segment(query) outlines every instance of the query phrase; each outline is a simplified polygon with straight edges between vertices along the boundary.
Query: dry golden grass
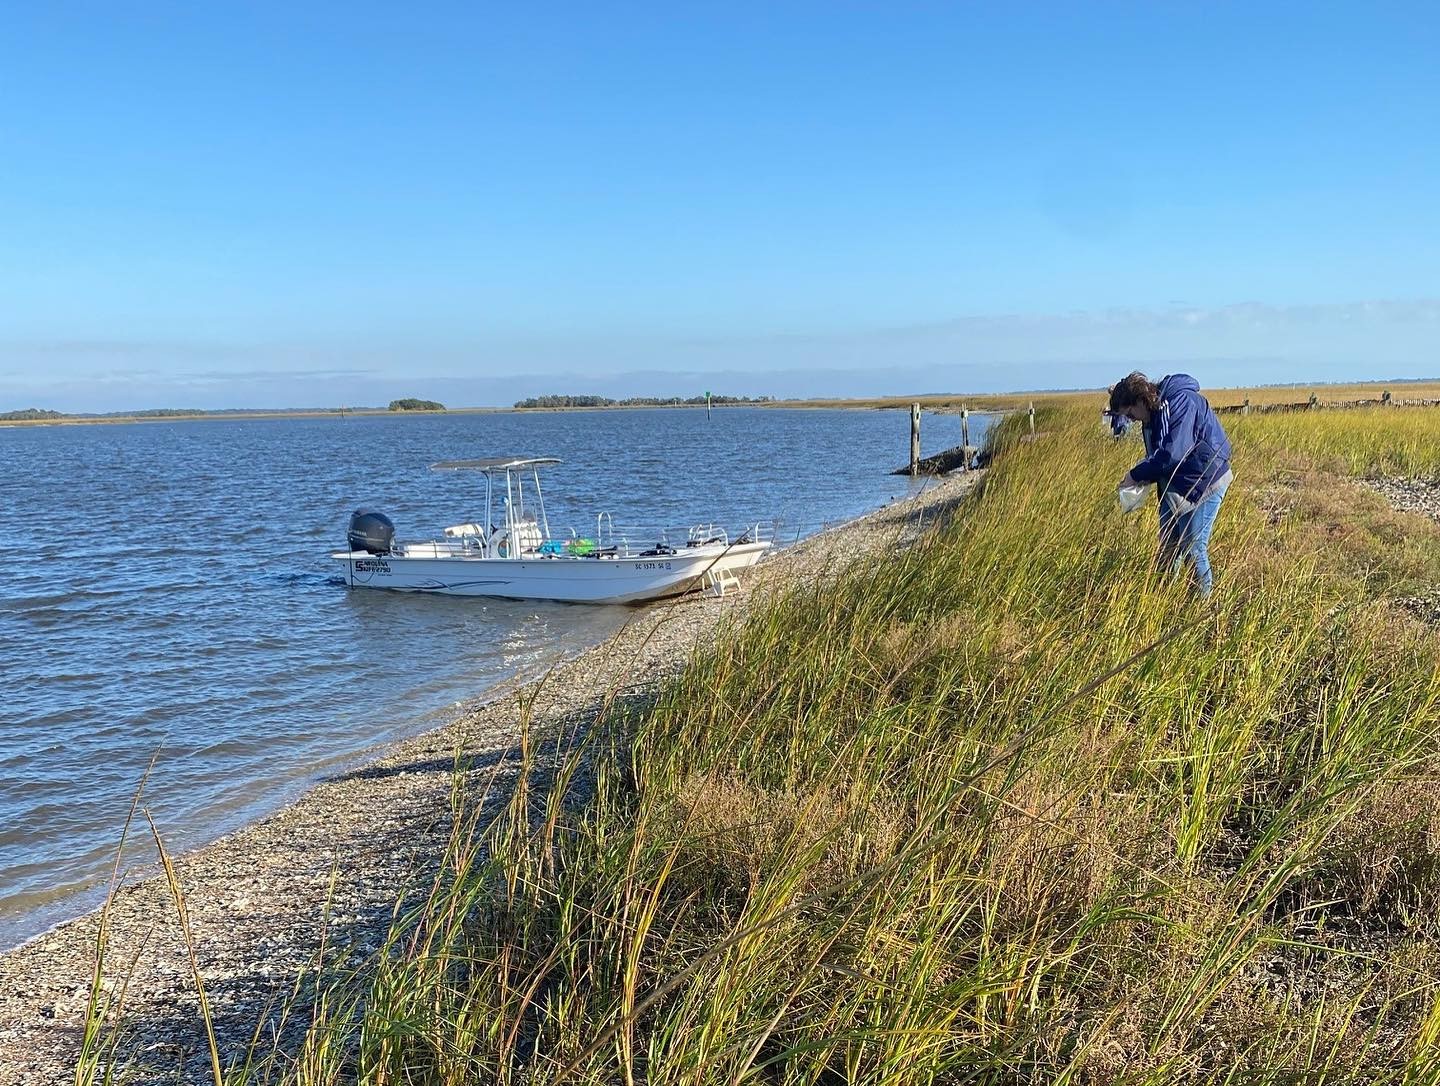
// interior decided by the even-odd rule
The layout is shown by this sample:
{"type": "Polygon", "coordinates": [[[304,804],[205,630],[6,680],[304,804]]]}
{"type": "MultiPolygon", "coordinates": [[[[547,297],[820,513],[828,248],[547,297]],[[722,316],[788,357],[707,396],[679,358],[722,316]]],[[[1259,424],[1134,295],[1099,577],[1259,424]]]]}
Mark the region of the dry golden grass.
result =
{"type": "MultiPolygon", "coordinates": [[[[1323,383],[1274,386],[1207,388],[1203,392],[1214,406],[1240,406],[1248,399],[1253,406],[1280,404],[1307,404],[1312,393],[1320,405],[1344,404],[1370,400],[1379,401],[1384,392],[1389,391],[1395,400],[1440,400],[1440,381],[1403,382],[1323,383]]],[[[1097,412],[1106,406],[1106,390],[1098,389],[1056,392],[1016,392],[996,394],[940,394],[867,398],[818,398],[782,401],[768,406],[787,407],[825,407],[902,409],[919,402],[924,410],[957,411],[964,406],[974,411],[1026,410],[1031,403],[1064,404],[1092,404],[1097,412]]],[[[1158,380],[1161,374],[1152,373],[1151,377],[1158,380]]]]}
{"type": "Polygon", "coordinates": [[[1394,381],[1341,384],[1326,384],[1222,388],[1206,389],[1205,394],[1212,404],[1217,406],[1240,405],[1247,399],[1254,405],[1285,403],[1298,404],[1307,403],[1312,393],[1321,404],[1345,403],[1369,400],[1379,401],[1387,390],[1395,400],[1410,399],[1440,400],[1440,381],[1394,381]]]}

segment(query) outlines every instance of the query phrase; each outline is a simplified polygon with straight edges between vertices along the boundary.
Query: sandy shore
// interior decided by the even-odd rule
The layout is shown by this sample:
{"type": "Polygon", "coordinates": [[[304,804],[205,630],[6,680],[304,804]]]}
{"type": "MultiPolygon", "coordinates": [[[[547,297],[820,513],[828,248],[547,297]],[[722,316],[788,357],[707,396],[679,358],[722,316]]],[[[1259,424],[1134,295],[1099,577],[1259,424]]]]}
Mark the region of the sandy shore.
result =
{"type": "MultiPolygon", "coordinates": [[[[176,861],[223,1056],[233,1056],[247,1048],[259,1022],[271,1017],[326,938],[327,958],[362,959],[382,940],[402,889],[427,881],[446,838],[456,755],[463,752],[472,781],[494,778],[501,793],[513,766],[522,695],[532,695],[536,734],[557,734],[590,716],[613,688],[645,688],[679,669],[726,615],[734,615],[786,582],[825,575],[855,558],[907,544],[920,528],[947,514],[980,477],[974,474],[935,480],[919,494],[780,552],[756,569],[743,592],[725,599],[691,597],[635,611],[633,620],[614,638],[557,667],[536,683],[503,685],[479,708],[445,726],[402,743],[368,766],[323,780],[287,809],[176,861]]],[[[116,894],[110,910],[110,985],[129,975],[119,1062],[134,1069],[139,1082],[191,1082],[209,1079],[208,1056],[182,934],[165,880],[133,877],[116,894]]],[[[73,1082],[93,969],[98,912],[68,923],[0,958],[0,1085],[73,1082]]],[[[142,822],[132,832],[149,836],[142,822]]]]}

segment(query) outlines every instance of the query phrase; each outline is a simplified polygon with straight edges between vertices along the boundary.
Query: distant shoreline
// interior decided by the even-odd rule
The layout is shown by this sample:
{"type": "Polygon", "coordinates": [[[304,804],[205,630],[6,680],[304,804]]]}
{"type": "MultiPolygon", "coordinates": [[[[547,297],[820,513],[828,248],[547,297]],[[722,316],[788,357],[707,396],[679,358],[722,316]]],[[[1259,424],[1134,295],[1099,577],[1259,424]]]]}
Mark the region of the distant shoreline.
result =
{"type": "MultiPolygon", "coordinates": [[[[706,410],[705,404],[614,404],[610,405],[552,407],[480,407],[448,408],[442,411],[370,409],[322,410],[231,411],[188,414],[95,416],[69,415],[54,418],[20,419],[0,419],[0,427],[21,427],[210,421],[307,418],[392,417],[428,417],[477,414],[527,414],[629,410],[706,410]]],[[[779,401],[714,404],[712,410],[753,407],[785,407],[802,408],[849,407],[864,409],[882,405],[858,400],[852,404],[836,401],[779,401]]]]}
{"type": "MultiPolygon", "coordinates": [[[[499,406],[448,408],[442,411],[411,410],[398,411],[385,408],[349,409],[223,411],[170,415],[62,416],[58,418],[26,419],[0,419],[0,427],[19,427],[304,418],[393,417],[430,417],[448,415],[583,412],[626,410],[706,410],[705,404],[615,404],[584,406],[505,407],[499,406]]],[[[712,409],[749,408],[879,410],[907,408],[915,402],[928,411],[954,412],[966,407],[976,413],[1022,409],[1036,400],[1085,396],[1102,397],[1103,389],[1045,390],[979,394],[939,393],[878,397],[810,398],[714,404],[712,409]]],[[[1336,383],[1299,383],[1276,385],[1218,387],[1203,390],[1215,405],[1237,405],[1253,397],[1255,404],[1303,400],[1312,391],[1321,403],[1340,402],[1366,393],[1376,396],[1390,388],[1400,388],[1413,395],[1426,391],[1440,399],[1440,380],[1431,378],[1336,383]]]]}
{"type": "Polygon", "coordinates": [[[0,420],[0,427],[28,427],[58,425],[84,425],[273,419],[304,418],[323,418],[429,416],[452,414],[495,413],[514,409],[481,407],[452,409],[444,411],[391,411],[387,409],[323,410],[230,411],[187,414],[93,416],[81,415],[69,415],[53,418],[0,420]]]}
{"type": "MultiPolygon", "coordinates": [[[[253,411],[221,411],[190,414],[86,416],[68,415],[55,418],[19,419],[0,419],[0,427],[22,427],[278,419],[376,417],[426,417],[479,414],[539,414],[633,410],[725,410],[739,408],[818,410],[878,410],[901,409],[918,402],[927,410],[957,410],[964,405],[979,413],[1013,408],[1022,404],[1031,393],[969,395],[935,394],[874,398],[816,398],[713,404],[709,409],[703,404],[614,404],[583,406],[504,407],[478,407],[448,408],[442,411],[371,409],[346,409],[343,413],[337,409],[253,411]]],[[[1087,392],[1032,395],[1079,395],[1087,392]]]]}

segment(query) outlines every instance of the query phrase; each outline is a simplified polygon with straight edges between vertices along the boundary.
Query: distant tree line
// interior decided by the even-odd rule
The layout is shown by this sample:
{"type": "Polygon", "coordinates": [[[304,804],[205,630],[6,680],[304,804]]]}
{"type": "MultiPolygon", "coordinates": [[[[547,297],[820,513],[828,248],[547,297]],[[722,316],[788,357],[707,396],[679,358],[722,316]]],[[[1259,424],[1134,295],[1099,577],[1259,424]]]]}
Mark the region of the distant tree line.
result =
{"type": "Polygon", "coordinates": [[[443,404],[435,401],[412,398],[404,398],[391,401],[388,408],[391,411],[442,411],[446,410],[443,404]]]}
{"type": "MultiPolygon", "coordinates": [[[[705,405],[708,398],[704,396],[683,397],[633,397],[617,399],[595,395],[546,395],[524,399],[515,403],[515,408],[563,408],[647,406],[694,406],[705,405]]],[[[753,397],[716,395],[709,397],[709,402],[716,405],[750,404],[773,402],[774,396],[753,397]]]]}
{"type": "Polygon", "coordinates": [[[25,421],[59,419],[65,417],[62,412],[32,407],[30,408],[0,413],[0,421],[25,421]]]}

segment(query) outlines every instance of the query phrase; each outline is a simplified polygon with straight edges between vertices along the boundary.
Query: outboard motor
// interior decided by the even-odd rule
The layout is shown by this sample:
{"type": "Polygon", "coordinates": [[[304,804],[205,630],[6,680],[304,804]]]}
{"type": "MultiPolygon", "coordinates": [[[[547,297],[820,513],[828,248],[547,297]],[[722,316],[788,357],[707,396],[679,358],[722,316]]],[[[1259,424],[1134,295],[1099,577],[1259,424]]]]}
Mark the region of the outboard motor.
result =
{"type": "Polygon", "coordinates": [[[394,539],[394,524],[386,515],[372,510],[361,509],[353,512],[350,519],[347,534],[350,551],[364,551],[374,555],[385,555],[391,552],[394,539]]]}

